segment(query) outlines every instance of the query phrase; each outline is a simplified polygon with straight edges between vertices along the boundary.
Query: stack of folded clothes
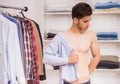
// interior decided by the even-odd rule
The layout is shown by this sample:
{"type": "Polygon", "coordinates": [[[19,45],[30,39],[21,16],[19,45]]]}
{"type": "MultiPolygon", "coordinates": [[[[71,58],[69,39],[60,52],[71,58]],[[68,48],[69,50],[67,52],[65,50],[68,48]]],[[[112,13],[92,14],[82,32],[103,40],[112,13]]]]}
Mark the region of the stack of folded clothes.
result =
{"type": "Polygon", "coordinates": [[[98,10],[102,10],[102,12],[107,11],[112,11],[119,10],[120,8],[120,3],[116,2],[109,1],[109,2],[102,3],[98,2],[95,4],[95,9],[98,10]]]}
{"type": "Polygon", "coordinates": [[[98,1],[95,5],[95,9],[101,9],[114,8],[120,8],[120,4],[117,2],[113,2],[109,1],[111,2],[99,3],[98,1]]]}
{"type": "Polygon", "coordinates": [[[107,56],[109,55],[103,55],[105,56],[101,56],[101,59],[99,63],[96,68],[101,69],[116,69],[120,68],[120,66],[119,57],[117,56],[111,55],[107,56]]]}
{"type": "Polygon", "coordinates": [[[55,38],[53,37],[57,34],[55,33],[48,32],[46,35],[46,38],[50,40],[53,38],[55,38]]]}
{"type": "Polygon", "coordinates": [[[46,40],[52,40],[55,36],[57,33],[61,32],[61,31],[53,29],[50,29],[46,34],[45,36],[46,40]]]}
{"type": "Polygon", "coordinates": [[[96,33],[97,35],[97,39],[100,40],[118,40],[118,33],[116,32],[98,32],[96,33]]]}

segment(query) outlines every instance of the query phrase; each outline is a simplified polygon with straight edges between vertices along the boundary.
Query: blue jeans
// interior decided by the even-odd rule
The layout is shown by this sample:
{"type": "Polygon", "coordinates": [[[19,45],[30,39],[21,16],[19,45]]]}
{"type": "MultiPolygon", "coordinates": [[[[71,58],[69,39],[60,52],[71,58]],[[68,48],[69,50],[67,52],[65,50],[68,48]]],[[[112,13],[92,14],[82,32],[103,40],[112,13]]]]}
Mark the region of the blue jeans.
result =
{"type": "MultiPolygon", "coordinates": [[[[90,79],[89,81],[85,83],[80,83],[83,84],[90,84],[90,79]]],[[[69,83],[64,81],[64,84],[71,84],[69,83]]]]}

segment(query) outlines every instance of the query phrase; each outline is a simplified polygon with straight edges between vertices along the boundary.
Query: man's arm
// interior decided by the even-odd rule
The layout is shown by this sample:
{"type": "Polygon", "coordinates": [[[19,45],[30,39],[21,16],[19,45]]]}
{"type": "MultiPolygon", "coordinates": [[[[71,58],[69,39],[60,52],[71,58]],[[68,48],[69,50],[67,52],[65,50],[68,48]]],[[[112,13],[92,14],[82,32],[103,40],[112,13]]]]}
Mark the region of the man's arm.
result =
{"type": "Polygon", "coordinates": [[[89,72],[92,73],[96,67],[100,60],[100,52],[99,45],[97,39],[96,34],[94,33],[92,42],[90,47],[91,49],[91,51],[93,58],[90,63],[89,66],[89,72]]]}

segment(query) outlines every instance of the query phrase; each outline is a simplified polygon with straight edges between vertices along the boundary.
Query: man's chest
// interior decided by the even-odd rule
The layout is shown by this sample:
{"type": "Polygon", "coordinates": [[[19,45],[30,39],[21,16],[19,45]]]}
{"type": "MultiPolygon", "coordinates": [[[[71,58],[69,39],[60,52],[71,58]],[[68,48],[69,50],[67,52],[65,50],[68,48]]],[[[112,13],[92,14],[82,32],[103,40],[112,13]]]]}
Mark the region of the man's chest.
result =
{"type": "Polygon", "coordinates": [[[78,37],[72,36],[68,36],[70,37],[66,38],[68,42],[71,47],[71,48],[80,50],[82,52],[87,52],[89,50],[91,42],[91,37],[89,36],[82,36],[78,37]]]}

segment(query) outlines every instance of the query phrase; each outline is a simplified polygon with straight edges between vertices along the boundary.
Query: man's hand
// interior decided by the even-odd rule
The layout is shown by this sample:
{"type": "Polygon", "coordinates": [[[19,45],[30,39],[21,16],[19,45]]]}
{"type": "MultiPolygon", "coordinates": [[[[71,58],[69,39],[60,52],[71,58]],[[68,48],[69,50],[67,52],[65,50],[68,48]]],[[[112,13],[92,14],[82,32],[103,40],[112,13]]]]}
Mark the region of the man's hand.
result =
{"type": "Polygon", "coordinates": [[[78,62],[79,58],[78,55],[79,57],[79,52],[74,50],[73,49],[68,59],[68,63],[70,64],[74,64],[78,62]]]}

